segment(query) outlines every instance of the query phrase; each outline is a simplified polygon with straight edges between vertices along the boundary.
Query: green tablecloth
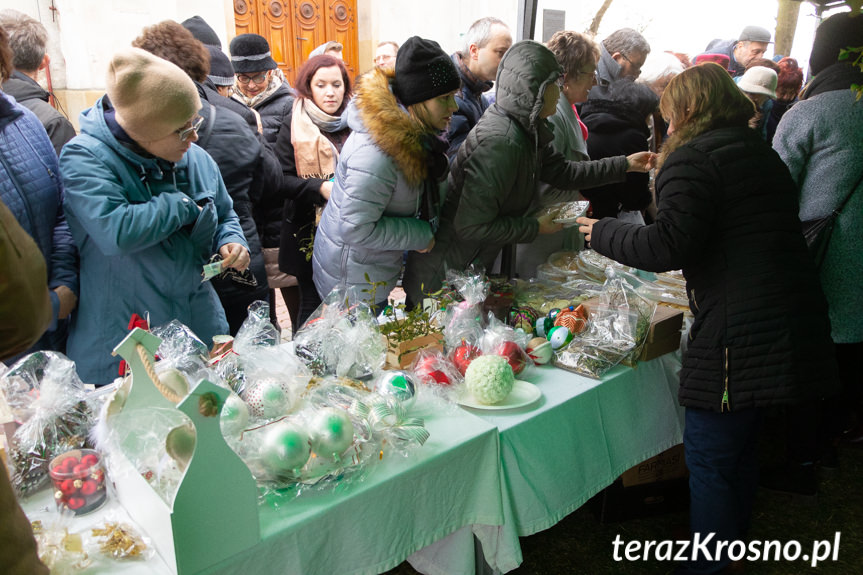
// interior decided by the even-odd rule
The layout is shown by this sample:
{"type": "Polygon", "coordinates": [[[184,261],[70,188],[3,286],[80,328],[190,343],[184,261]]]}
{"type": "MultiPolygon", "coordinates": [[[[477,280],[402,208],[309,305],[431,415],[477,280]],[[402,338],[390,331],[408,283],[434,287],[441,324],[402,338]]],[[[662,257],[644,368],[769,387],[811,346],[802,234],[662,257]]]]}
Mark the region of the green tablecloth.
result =
{"type": "Polygon", "coordinates": [[[634,369],[620,366],[605,376],[601,382],[551,367],[540,368],[525,378],[538,386],[544,395],[537,404],[516,410],[502,412],[467,410],[500,429],[500,465],[505,519],[504,526],[476,526],[471,530],[464,529],[409,559],[413,566],[424,573],[438,575],[458,572],[469,561],[460,556],[474,533],[481,543],[486,562],[501,573],[515,569],[522,561],[518,538],[549,528],[611,483],[625,470],[682,441],[683,410],[676,402],[680,354],[669,354],[639,365],[634,369]]]}
{"type": "MultiPolygon", "coordinates": [[[[522,562],[518,538],[551,527],[617,478],[624,470],[682,441],[682,410],[676,402],[678,355],[667,355],[634,368],[617,367],[600,382],[550,367],[538,369],[525,378],[539,386],[544,396],[533,406],[505,412],[492,412],[451,407],[431,411],[431,404],[419,404],[415,414],[424,417],[431,436],[426,444],[405,457],[391,453],[362,480],[343,489],[303,496],[277,509],[261,508],[262,543],[206,571],[210,574],[261,573],[345,574],[376,573],[387,570],[408,558],[417,570],[428,574],[453,575],[474,573],[474,536],[480,541],[485,561],[500,572],[511,571],[522,562]]],[[[101,565],[90,573],[164,574],[172,571],[157,557],[147,562],[101,565]]],[[[94,524],[108,515],[122,513],[114,504],[71,525],[94,524]]],[[[52,502],[49,490],[23,505],[29,514],[52,502]]]]}
{"type": "MultiPolygon", "coordinates": [[[[392,451],[360,481],[339,489],[304,495],[275,509],[260,507],[262,543],[204,572],[210,574],[234,574],[294,573],[308,575],[376,574],[394,567],[416,551],[466,526],[499,526],[503,521],[499,464],[499,435],[493,426],[452,406],[430,412],[428,404],[419,404],[411,414],[424,417],[431,436],[425,445],[414,450],[406,457],[392,451]]],[[[123,573],[127,575],[161,575],[173,572],[158,555],[147,562],[106,562],[86,573],[123,573]]],[[[69,529],[76,530],[95,525],[109,517],[126,517],[125,512],[115,501],[95,513],[74,520],[69,529]]],[[[47,518],[39,509],[53,506],[50,490],[44,490],[36,497],[21,504],[29,516],[47,518]]]]}

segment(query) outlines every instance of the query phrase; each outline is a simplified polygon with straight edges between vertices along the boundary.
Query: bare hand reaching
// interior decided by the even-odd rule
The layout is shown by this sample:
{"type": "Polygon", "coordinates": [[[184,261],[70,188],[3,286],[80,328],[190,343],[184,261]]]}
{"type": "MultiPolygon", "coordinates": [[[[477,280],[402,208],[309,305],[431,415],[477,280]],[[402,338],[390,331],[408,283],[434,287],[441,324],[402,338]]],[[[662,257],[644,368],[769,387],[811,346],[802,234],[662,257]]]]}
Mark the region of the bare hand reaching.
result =
{"type": "Polygon", "coordinates": [[[655,167],[657,155],[654,153],[647,151],[639,152],[627,156],[627,172],[647,172],[655,167]]]}
{"type": "Polygon", "coordinates": [[[590,242],[592,233],[592,228],[595,223],[600,220],[585,217],[583,216],[576,219],[576,221],[579,225],[579,232],[585,234],[585,242],[590,242]]]}

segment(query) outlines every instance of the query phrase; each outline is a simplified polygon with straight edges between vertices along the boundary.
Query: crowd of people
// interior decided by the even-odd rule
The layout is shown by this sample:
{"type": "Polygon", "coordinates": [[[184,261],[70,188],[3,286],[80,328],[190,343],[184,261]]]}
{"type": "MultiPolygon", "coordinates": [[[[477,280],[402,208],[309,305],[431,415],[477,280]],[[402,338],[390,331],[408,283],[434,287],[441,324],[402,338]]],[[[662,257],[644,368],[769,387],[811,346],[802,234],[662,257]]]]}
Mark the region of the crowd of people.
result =
{"type": "MultiPolygon", "coordinates": [[[[529,279],[550,252],[586,246],[625,264],[649,271],[683,270],[694,320],[684,347],[679,401],[686,407],[685,448],[691,476],[691,531],[726,541],[745,540],[758,476],[757,440],[767,409],[787,409],[789,456],[782,473],[796,491],[813,492],[816,466],[833,460],[838,439],[863,440],[863,384],[854,360],[863,350],[863,137],[863,110],[851,86],[863,86],[863,70],[839,56],[845,48],[863,46],[863,16],[845,12],[828,17],[816,31],[805,89],[802,69],[792,57],[765,58],[772,34],[759,26],[746,26],[736,40],[712,40],[702,54],[653,53],[644,36],[632,29],[617,30],[598,43],[585,34],[561,30],[547,42],[514,41],[506,23],[490,16],[472,24],[459,51],[448,55],[435,40],[417,37],[377,45],[373,69],[353,79],[342,61],[342,44],[330,41],[318,46],[299,69],[293,87],[280,71],[265,37],[245,33],[232,38],[227,55],[216,33],[199,17],[150,25],[126,48],[112,54],[106,75],[106,94],[80,116],[80,133],[51,106],[37,78],[49,64],[44,27],[31,18],[9,10],[0,12],[0,219],[1,360],[11,361],[34,350],[59,350],[75,361],[82,381],[104,386],[117,376],[119,360],[110,355],[136,313],[156,326],[179,319],[204,341],[238,331],[253,300],[269,300],[274,325],[278,289],[297,331],[334,287],[354,286],[374,309],[382,309],[401,280],[411,307],[442,285],[448,270],[477,266],[529,279]],[[827,254],[816,261],[807,248],[800,222],[836,214],[827,254]],[[554,202],[589,199],[592,211],[567,230],[539,210],[554,202]],[[202,282],[204,264],[218,264],[216,277],[202,282]]],[[[715,573],[730,567],[727,552],[714,561],[686,565],[681,573],[715,573]]]]}

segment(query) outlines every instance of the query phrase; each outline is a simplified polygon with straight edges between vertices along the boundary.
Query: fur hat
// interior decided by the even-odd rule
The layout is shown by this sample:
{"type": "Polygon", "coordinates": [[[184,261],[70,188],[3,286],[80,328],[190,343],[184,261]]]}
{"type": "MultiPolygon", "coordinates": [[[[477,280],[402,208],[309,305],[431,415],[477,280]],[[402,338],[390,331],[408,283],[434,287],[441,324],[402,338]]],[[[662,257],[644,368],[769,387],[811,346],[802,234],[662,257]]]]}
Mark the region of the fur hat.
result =
{"type": "Polygon", "coordinates": [[[242,74],[272,70],[277,68],[277,64],[271,56],[270,47],[266,39],[258,34],[249,33],[236,36],[230,43],[231,60],[235,73],[242,74]]]}
{"type": "Polygon", "coordinates": [[[838,62],[839,53],[841,49],[863,45],[863,15],[846,12],[842,12],[833,15],[823,21],[816,30],[809,62],[811,74],[816,75],[826,68],[838,62]]]}
{"type": "Polygon", "coordinates": [[[183,21],[181,25],[192,33],[195,38],[207,46],[216,46],[221,48],[221,40],[213,29],[207,23],[202,17],[196,15],[183,21]]]}
{"type": "Polygon", "coordinates": [[[459,74],[451,58],[445,53],[437,42],[414,36],[406,41],[398,51],[395,66],[395,76],[393,84],[393,92],[403,105],[408,106],[434,98],[459,89],[461,84],[459,74]]]}
{"type": "Polygon", "coordinates": [[[230,60],[218,46],[207,45],[210,56],[210,72],[207,77],[217,86],[232,86],[234,83],[234,70],[230,60]]]}
{"type": "Polygon", "coordinates": [[[738,87],[745,92],[752,94],[761,94],[772,98],[776,98],[776,89],[778,81],[778,76],[776,72],[769,68],[761,66],[753,66],[744,73],[738,80],[738,87]]]}
{"type": "Polygon", "coordinates": [[[766,29],[759,26],[754,26],[750,25],[745,27],[738,38],[738,42],[751,41],[763,43],[771,43],[771,33],[766,29]]]}
{"type": "Polygon", "coordinates": [[[126,48],[115,53],[110,62],[106,77],[106,92],[116,111],[118,123],[137,142],[149,142],[164,138],[188,122],[202,106],[196,86],[189,76],[177,66],[138,48],[126,48]]]}

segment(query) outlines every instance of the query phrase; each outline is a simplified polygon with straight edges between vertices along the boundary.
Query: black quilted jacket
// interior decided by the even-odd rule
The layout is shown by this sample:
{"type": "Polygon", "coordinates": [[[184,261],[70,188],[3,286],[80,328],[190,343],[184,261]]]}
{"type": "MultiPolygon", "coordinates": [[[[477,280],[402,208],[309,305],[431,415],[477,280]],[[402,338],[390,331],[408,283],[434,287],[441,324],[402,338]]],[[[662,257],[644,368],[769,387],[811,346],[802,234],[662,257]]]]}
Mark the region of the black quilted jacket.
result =
{"type": "Polygon", "coordinates": [[[657,176],[658,215],[654,225],[638,226],[607,217],[594,224],[591,244],[595,250],[625,264],[651,271],[683,269],[694,319],[683,361],[679,399],[683,406],[720,411],[785,404],[822,396],[838,385],[825,299],[801,232],[795,186],[781,158],[749,128],[725,128],[702,134],[671,154],[657,176]]]}

